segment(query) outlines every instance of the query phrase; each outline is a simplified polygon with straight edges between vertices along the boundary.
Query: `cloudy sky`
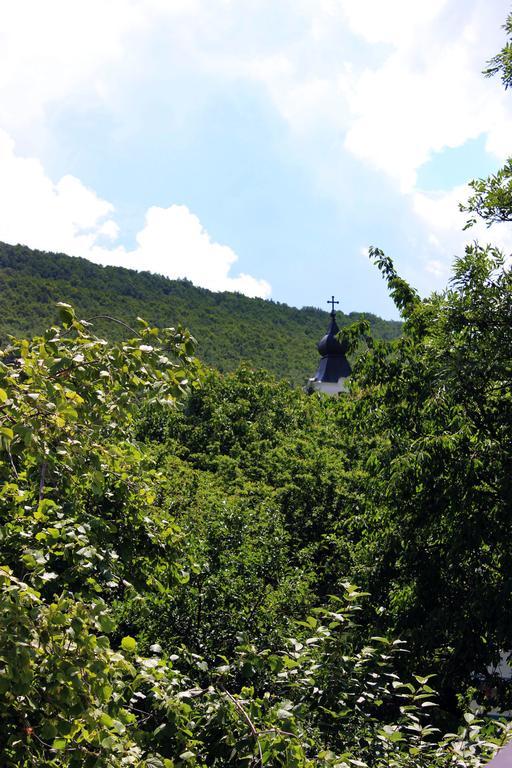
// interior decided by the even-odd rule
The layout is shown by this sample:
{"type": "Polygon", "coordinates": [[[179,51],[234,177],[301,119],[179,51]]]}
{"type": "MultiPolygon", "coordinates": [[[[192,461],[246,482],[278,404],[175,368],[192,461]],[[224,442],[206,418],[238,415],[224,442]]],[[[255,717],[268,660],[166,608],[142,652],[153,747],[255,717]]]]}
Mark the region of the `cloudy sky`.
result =
{"type": "Polygon", "coordinates": [[[368,244],[377,245],[394,257],[402,273],[424,294],[445,286],[453,256],[477,235],[512,251],[511,234],[498,228],[463,233],[457,202],[466,199],[466,181],[496,170],[512,150],[512,95],[480,74],[486,62],[505,42],[502,25],[511,6],[508,0],[256,0],[19,0],[0,4],[0,240],[188,279],[214,290],[235,290],[293,304],[322,306],[333,291],[346,311],[369,310],[387,317],[396,316],[379,275],[366,257],[368,244]]]}

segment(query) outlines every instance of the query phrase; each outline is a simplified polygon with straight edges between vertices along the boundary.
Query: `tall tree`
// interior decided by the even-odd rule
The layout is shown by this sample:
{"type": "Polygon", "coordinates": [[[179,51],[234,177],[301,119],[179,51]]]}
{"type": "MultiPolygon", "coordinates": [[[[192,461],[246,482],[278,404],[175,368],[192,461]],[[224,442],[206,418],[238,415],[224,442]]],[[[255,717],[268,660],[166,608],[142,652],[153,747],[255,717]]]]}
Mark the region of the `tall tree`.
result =
{"type": "MultiPolygon", "coordinates": [[[[484,179],[473,180],[470,184],[473,193],[466,204],[460,206],[461,211],[471,214],[465,228],[470,227],[477,222],[477,216],[490,226],[495,223],[512,221],[512,158],[509,158],[501,169],[484,179]]],[[[499,75],[506,90],[512,86],[512,12],[508,17],[504,26],[507,36],[507,41],[499,53],[489,62],[484,74],[489,77],[499,75]]]]}

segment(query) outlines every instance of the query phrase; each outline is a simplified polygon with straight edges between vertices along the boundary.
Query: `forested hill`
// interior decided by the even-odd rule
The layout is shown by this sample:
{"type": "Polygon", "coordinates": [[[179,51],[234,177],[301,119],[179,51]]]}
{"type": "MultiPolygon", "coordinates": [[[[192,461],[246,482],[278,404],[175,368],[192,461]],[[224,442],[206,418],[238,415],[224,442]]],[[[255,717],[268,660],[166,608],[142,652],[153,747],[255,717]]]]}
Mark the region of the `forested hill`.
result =
{"type": "MultiPolygon", "coordinates": [[[[4,342],[8,334],[28,336],[39,333],[56,319],[56,301],[64,301],[74,305],[79,315],[85,318],[107,313],[130,324],[138,315],[159,326],[182,324],[189,328],[198,341],[198,357],[222,371],[234,370],[242,360],[255,367],[267,369],[298,384],[313,373],[317,360],[316,343],[325,332],[328,321],[328,313],[311,307],[299,309],[271,301],[246,297],[238,293],[216,292],[196,287],[186,280],[170,280],[162,276],[115,267],[103,267],[83,259],[0,243],[0,342],[4,342]]],[[[401,322],[387,321],[365,312],[375,335],[382,338],[394,338],[400,334],[401,322]]],[[[340,326],[355,322],[363,313],[340,314],[337,318],[340,326]]],[[[115,339],[122,331],[118,326],[110,324],[100,330],[115,339]]]]}

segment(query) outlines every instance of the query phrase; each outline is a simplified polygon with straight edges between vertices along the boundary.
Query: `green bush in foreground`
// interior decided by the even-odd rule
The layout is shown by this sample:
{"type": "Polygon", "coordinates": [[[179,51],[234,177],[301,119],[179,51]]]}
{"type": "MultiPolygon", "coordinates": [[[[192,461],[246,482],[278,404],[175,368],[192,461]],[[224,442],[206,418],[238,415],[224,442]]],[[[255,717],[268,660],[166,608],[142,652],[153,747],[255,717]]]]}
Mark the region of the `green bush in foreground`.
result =
{"type": "Polygon", "coordinates": [[[355,619],[361,594],[346,582],[344,595],[295,625],[280,649],[257,648],[245,637],[230,658],[220,658],[213,665],[182,647],[164,654],[156,636],[148,657],[139,655],[135,638],[117,636],[112,604],[167,593],[188,578],[182,531],[160,500],[164,479],[134,437],[134,419],[141,402],[172,406],[187,389],[198,385],[199,371],[192,357],[192,339],[181,329],[160,332],[143,324],[128,342],[111,345],[93,335],[68,306],[61,307],[63,325],[32,341],[12,340],[0,357],[0,547],[1,555],[0,582],[0,753],[7,768],[37,766],[143,767],[253,765],[290,766],[478,766],[507,735],[507,726],[483,724],[471,713],[459,734],[442,737],[431,725],[430,714],[437,702],[427,676],[401,681],[394,670],[401,643],[376,636],[368,646],[359,642],[355,619]]]}

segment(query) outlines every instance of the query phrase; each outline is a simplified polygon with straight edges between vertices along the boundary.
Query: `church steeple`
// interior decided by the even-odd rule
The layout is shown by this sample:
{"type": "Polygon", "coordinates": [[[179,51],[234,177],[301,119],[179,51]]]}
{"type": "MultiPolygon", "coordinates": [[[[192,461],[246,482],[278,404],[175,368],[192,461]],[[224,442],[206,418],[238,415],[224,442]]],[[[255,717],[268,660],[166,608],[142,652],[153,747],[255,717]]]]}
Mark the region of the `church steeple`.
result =
{"type": "Polygon", "coordinates": [[[330,322],[327,332],[317,345],[318,352],[322,356],[319,365],[314,377],[308,380],[307,392],[320,391],[330,395],[336,395],[346,390],[346,382],[351,372],[351,368],[346,357],[346,345],[338,341],[339,328],[336,322],[335,304],[340,304],[333,297],[326,303],[331,304],[330,322]]]}

